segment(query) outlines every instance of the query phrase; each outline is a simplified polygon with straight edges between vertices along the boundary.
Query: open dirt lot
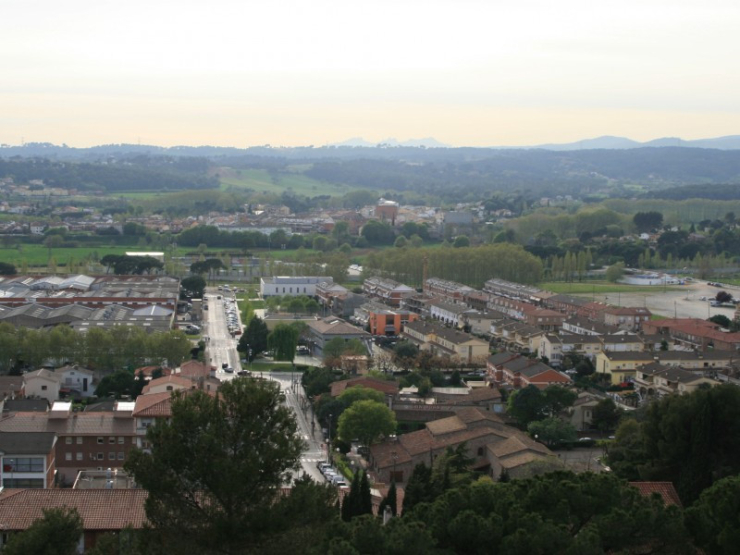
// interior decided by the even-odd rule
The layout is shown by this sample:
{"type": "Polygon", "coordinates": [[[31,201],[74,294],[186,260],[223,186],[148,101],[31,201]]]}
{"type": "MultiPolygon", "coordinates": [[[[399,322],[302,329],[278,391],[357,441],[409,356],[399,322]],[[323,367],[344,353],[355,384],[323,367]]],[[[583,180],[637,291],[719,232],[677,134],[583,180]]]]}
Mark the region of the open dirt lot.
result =
{"type": "Polygon", "coordinates": [[[700,318],[705,319],[720,313],[731,319],[734,317],[734,308],[712,307],[709,301],[715,297],[718,291],[723,290],[740,299],[740,287],[725,285],[721,287],[710,286],[705,282],[696,282],[682,286],[678,290],[672,285],[673,290],[664,291],[663,286],[655,286],[655,292],[627,293],[616,293],[589,295],[584,295],[615,306],[639,306],[648,308],[653,314],[671,318],[700,318]],[[706,297],[707,300],[701,301],[701,297],[706,297]]]}

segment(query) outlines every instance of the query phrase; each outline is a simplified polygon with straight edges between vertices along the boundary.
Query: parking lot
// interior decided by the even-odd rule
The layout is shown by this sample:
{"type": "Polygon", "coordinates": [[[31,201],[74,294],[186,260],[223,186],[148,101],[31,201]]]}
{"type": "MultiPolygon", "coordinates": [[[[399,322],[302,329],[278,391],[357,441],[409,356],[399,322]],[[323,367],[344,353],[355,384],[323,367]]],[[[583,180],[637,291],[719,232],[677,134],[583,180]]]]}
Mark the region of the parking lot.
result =
{"type": "Polygon", "coordinates": [[[654,314],[669,318],[698,318],[705,319],[718,314],[724,315],[731,319],[734,317],[735,308],[711,306],[711,301],[719,291],[723,290],[740,299],[740,288],[735,286],[723,285],[719,287],[709,285],[704,281],[691,283],[681,286],[670,286],[666,288],[656,285],[654,291],[634,293],[616,293],[589,295],[588,296],[611,305],[627,307],[646,307],[654,314]]]}

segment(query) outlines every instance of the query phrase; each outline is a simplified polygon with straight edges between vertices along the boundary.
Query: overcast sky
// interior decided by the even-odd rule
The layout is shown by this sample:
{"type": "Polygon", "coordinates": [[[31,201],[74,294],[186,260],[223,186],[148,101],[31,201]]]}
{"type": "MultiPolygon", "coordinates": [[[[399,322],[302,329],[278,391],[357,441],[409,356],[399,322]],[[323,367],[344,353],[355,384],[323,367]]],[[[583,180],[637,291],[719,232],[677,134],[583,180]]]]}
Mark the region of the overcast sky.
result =
{"type": "Polygon", "coordinates": [[[173,145],[321,145],[359,136],[371,141],[431,137],[456,146],[526,145],[570,141],[603,135],[622,135],[641,141],[670,135],[689,139],[740,134],[740,3],[736,0],[548,0],[486,1],[376,0],[369,2],[309,0],[175,0],[0,0],[0,144],[43,141],[80,146],[114,143],[173,145]]]}

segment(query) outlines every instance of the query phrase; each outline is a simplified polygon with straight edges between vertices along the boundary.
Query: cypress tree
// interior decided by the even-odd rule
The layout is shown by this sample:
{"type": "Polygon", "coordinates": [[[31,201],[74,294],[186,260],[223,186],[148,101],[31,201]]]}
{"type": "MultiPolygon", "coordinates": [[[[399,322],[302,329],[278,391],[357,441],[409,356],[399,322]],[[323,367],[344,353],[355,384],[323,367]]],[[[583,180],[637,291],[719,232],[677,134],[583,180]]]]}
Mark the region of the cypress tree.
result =
{"type": "Polygon", "coordinates": [[[359,500],[358,507],[359,511],[356,515],[370,514],[371,516],[373,512],[372,507],[372,499],[369,480],[367,472],[363,470],[360,482],[359,493],[359,500]]]}

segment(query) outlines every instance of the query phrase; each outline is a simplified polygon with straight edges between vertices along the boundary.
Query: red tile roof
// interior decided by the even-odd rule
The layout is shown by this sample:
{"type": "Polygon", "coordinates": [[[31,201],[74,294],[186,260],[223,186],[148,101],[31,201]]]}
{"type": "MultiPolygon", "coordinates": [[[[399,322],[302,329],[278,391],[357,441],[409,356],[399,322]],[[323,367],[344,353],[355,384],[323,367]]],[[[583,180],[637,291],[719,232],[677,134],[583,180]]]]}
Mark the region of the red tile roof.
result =
{"type": "Polygon", "coordinates": [[[360,377],[335,382],[331,384],[331,396],[335,397],[341,394],[346,388],[357,386],[362,386],[376,390],[388,395],[394,395],[398,393],[398,383],[375,378],[362,376],[360,377]]]}
{"type": "Polygon", "coordinates": [[[147,495],[145,490],[128,490],[122,489],[112,490],[36,489],[6,490],[0,498],[0,528],[4,530],[25,530],[36,520],[43,516],[42,510],[61,507],[75,508],[82,518],[84,530],[120,530],[128,526],[141,529],[146,520],[144,505],[147,495]]]}
{"type": "Polygon", "coordinates": [[[666,506],[671,505],[682,507],[682,504],[677,492],[671,482],[629,482],[630,485],[634,487],[645,497],[649,497],[655,494],[660,495],[666,506]]]}
{"type": "Polygon", "coordinates": [[[132,416],[137,417],[164,416],[171,416],[171,406],[170,402],[171,396],[171,392],[166,392],[138,395],[132,416]]]}

